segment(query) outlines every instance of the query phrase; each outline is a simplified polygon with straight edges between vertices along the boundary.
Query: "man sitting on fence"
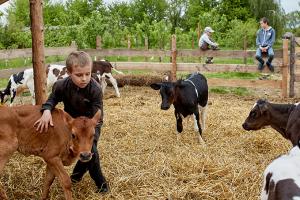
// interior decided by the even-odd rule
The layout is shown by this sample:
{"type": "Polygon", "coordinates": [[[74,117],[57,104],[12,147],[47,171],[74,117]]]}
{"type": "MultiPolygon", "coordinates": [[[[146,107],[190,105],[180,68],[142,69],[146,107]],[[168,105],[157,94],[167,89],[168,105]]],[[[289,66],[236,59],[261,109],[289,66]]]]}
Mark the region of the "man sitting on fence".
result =
{"type": "Polygon", "coordinates": [[[256,44],[258,47],[257,51],[256,52],[256,59],[257,59],[259,63],[258,66],[258,70],[262,71],[264,67],[264,61],[262,57],[262,54],[267,54],[268,58],[266,64],[272,73],[273,71],[274,73],[274,68],[271,63],[274,57],[274,52],[272,48],[272,46],[275,40],[275,31],[270,25],[269,27],[269,22],[267,18],[265,17],[263,17],[260,21],[261,30],[260,28],[257,33],[256,44]]]}
{"type": "MultiPolygon", "coordinates": [[[[209,45],[212,47],[210,48],[214,50],[218,49],[218,44],[213,41],[211,37],[211,36],[214,31],[211,27],[206,27],[204,30],[204,32],[202,36],[200,37],[199,42],[199,48],[203,50],[208,50],[209,48],[210,50],[209,45]]],[[[213,57],[207,57],[206,62],[206,64],[212,64],[213,62],[213,57]]]]}

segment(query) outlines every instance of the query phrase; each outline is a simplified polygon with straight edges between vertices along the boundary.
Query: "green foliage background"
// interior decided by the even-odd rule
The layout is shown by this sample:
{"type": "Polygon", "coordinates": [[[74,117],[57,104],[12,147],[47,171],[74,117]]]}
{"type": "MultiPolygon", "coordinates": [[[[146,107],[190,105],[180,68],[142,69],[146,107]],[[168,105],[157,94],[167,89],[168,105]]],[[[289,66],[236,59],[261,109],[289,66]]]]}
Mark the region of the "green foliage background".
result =
{"type": "MultiPolygon", "coordinates": [[[[269,18],[272,26],[276,29],[278,39],[281,36],[287,24],[296,24],[292,22],[299,20],[298,12],[293,15],[285,15],[282,9],[275,0],[158,0],[134,0],[127,2],[120,2],[109,4],[104,4],[102,0],[68,0],[63,3],[58,1],[44,0],[45,46],[49,46],[53,47],[70,45],[71,41],[74,39],[80,48],[95,48],[96,35],[101,35],[103,48],[127,48],[127,39],[129,36],[133,48],[144,48],[145,37],[149,39],[149,48],[170,49],[170,43],[171,35],[175,33],[177,37],[178,48],[192,48],[192,43],[194,43],[194,48],[197,48],[198,25],[202,31],[206,26],[210,26],[216,31],[212,37],[220,44],[221,48],[242,49],[244,45],[244,38],[247,37],[247,43],[249,48],[255,48],[255,42],[256,32],[259,27],[258,21],[261,17],[265,16],[269,18]]],[[[11,5],[7,11],[6,22],[0,26],[0,48],[27,48],[31,47],[31,43],[29,9],[29,1],[21,0],[11,0],[11,5]]],[[[290,26],[291,30],[297,33],[297,26],[290,26]]]]}

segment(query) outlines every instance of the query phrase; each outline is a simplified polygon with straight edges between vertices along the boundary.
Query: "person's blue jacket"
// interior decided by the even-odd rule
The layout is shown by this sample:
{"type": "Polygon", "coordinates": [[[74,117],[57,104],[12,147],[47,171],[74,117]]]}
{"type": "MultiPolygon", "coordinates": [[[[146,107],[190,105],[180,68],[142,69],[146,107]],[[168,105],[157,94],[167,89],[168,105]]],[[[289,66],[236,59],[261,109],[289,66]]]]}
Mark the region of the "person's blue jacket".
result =
{"type": "Polygon", "coordinates": [[[262,28],[257,31],[256,45],[259,47],[272,47],[272,46],[275,41],[275,30],[270,26],[267,30],[263,29],[262,28]]]}

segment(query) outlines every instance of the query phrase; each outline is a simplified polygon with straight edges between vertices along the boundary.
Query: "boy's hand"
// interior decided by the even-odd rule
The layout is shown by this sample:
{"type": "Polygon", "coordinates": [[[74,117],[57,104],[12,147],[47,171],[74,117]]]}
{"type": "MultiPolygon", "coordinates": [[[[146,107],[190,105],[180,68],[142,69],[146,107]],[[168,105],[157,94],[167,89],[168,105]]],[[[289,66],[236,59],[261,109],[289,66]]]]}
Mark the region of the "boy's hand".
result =
{"type": "Polygon", "coordinates": [[[53,124],[51,112],[50,110],[44,110],[43,114],[41,118],[35,122],[34,127],[36,127],[36,130],[40,132],[41,134],[43,131],[47,132],[48,130],[49,122],[51,126],[55,126],[53,124]]]}

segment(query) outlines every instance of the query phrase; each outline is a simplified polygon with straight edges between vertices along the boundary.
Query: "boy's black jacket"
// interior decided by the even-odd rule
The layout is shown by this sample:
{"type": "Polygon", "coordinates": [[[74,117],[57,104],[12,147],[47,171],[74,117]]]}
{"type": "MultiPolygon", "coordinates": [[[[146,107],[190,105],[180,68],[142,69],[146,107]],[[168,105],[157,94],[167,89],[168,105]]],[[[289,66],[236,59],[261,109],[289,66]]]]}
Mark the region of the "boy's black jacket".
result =
{"type": "Polygon", "coordinates": [[[59,80],[53,85],[52,92],[49,97],[47,101],[42,105],[42,111],[47,109],[52,111],[59,102],[63,102],[64,106],[64,111],[71,115],[74,118],[81,116],[85,116],[91,118],[93,117],[96,112],[100,109],[102,113],[101,118],[99,122],[102,123],[103,121],[103,111],[102,90],[99,84],[92,78],[88,85],[84,88],[80,88],[73,83],[70,77],[64,78],[66,79],[59,80]]]}

